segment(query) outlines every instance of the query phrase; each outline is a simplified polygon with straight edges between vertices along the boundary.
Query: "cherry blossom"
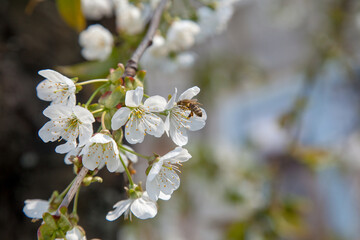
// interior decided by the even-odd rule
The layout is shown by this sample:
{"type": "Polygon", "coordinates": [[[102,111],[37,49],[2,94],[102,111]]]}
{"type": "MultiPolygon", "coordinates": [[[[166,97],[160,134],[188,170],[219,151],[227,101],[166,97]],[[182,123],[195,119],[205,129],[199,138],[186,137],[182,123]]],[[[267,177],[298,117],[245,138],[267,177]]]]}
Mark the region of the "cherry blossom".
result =
{"type": "Polygon", "coordinates": [[[109,30],[108,30],[99,24],[95,24],[88,27],[87,29],[80,33],[79,38],[79,43],[83,48],[81,53],[85,59],[90,60],[100,60],[102,61],[108,58],[112,51],[113,45],[113,37],[109,30]]]}
{"type": "Polygon", "coordinates": [[[167,45],[168,49],[172,51],[180,51],[185,50],[191,47],[192,47],[195,42],[195,36],[200,32],[200,28],[197,23],[194,22],[190,20],[182,20],[178,21],[175,21],[170,27],[167,33],[167,39],[166,37],[167,45]]]}
{"type": "Polygon", "coordinates": [[[101,168],[106,164],[108,171],[112,172],[116,171],[120,166],[119,151],[116,142],[107,134],[98,133],[91,137],[80,153],[82,156],[82,161],[84,166],[90,170],[94,170],[96,167],[101,168]]]}
{"type": "MultiPolygon", "coordinates": [[[[188,138],[186,130],[195,131],[202,129],[205,125],[205,120],[206,122],[207,117],[206,113],[204,109],[200,108],[202,112],[202,116],[200,117],[195,114],[189,118],[190,110],[186,110],[178,106],[175,100],[177,93],[177,88],[168,103],[166,108],[169,112],[167,117],[165,121],[165,130],[167,134],[171,136],[173,142],[179,146],[183,146],[187,144],[188,138]]],[[[186,99],[190,100],[200,92],[200,88],[196,86],[191,88],[190,88],[181,94],[178,101],[186,99]]]]}
{"type": "Polygon", "coordinates": [[[74,82],[70,79],[55,71],[50,69],[48,69],[39,71],[39,75],[45,77],[46,79],[39,83],[36,89],[37,91],[37,95],[41,100],[50,101],[54,104],[70,105],[74,105],[76,101],[75,93],[76,89],[74,82]]]}
{"type": "Polygon", "coordinates": [[[171,194],[180,186],[180,179],[176,172],[179,171],[178,166],[183,162],[188,161],[191,157],[187,150],[177,146],[174,150],[159,158],[152,166],[147,178],[146,185],[146,189],[148,193],[150,199],[157,201],[159,197],[161,199],[166,200],[170,199],[171,194]]]}
{"type": "Polygon", "coordinates": [[[160,137],[164,132],[164,124],[161,118],[152,112],[161,112],[165,109],[166,101],[163,97],[159,96],[154,96],[150,97],[145,100],[144,104],[140,103],[143,97],[143,87],[138,87],[134,90],[130,90],[126,92],[125,103],[126,107],[123,107],[117,110],[112,119],[111,126],[113,130],[118,130],[121,126],[125,125],[125,137],[127,141],[131,144],[140,143],[144,140],[145,133],[152,135],[156,137],[160,137]]]}
{"type": "Polygon", "coordinates": [[[113,221],[120,217],[123,213],[126,219],[130,216],[130,220],[131,218],[131,213],[135,215],[137,218],[142,219],[146,219],[155,217],[157,213],[157,207],[156,202],[151,200],[148,195],[146,191],[142,193],[140,197],[136,198],[131,198],[124,200],[118,202],[113,206],[114,210],[109,212],[105,218],[109,221],[113,221]]]}
{"type": "Polygon", "coordinates": [[[115,0],[116,12],[115,10],[116,17],[116,21],[117,27],[119,31],[123,31],[130,35],[138,34],[138,33],[142,32],[145,26],[147,18],[148,18],[150,12],[145,10],[148,10],[146,9],[141,9],[138,7],[132,4],[127,0],[115,0]]]}
{"type": "Polygon", "coordinates": [[[27,199],[29,200],[25,200],[25,205],[23,209],[24,214],[28,217],[30,218],[37,219],[42,219],[42,217],[43,213],[47,212],[50,206],[49,202],[45,200],[37,199],[27,199]]]}
{"type": "Polygon", "coordinates": [[[93,128],[92,124],[95,120],[92,114],[86,109],[80,106],[75,106],[51,105],[43,111],[44,115],[50,119],[39,131],[39,135],[41,139],[45,142],[53,142],[59,139],[59,138],[68,141],[64,144],[60,145],[56,147],[55,151],[58,153],[66,153],[74,149],[77,145],[77,139],[79,136],[79,146],[82,146],[86,143],[93,133],[93,128]]]}
{"type": "Polygon", "coordinates": [[[103,17],[111,17],[112,13],[112,1],[110,0],[81,0],[81,7],[84,14],[87,19],[92,20],[99,20],[103,17]]]}

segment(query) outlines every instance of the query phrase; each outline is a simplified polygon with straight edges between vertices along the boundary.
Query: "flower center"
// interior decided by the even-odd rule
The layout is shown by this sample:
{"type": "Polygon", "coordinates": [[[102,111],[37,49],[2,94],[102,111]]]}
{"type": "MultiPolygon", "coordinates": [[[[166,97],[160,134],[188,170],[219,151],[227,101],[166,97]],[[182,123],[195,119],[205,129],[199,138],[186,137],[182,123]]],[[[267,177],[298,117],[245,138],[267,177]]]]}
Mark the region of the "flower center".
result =
{"type": "Polygon", "coordinates": [[[68,120],[67,122],[67,126],[64,130],[67,132],[68,131],[74,130],[80,123],[81,125],[81,123],[74,115],[74,117],[68,120]]]}

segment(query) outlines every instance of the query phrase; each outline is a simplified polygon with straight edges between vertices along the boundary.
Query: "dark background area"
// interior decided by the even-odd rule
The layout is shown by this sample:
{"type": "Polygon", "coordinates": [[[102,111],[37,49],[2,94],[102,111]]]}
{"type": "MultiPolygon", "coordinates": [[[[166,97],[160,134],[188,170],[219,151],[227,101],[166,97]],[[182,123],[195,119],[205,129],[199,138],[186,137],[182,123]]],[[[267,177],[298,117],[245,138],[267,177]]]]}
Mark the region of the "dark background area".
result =
{"type": "MultiPolygon", "coordinates": [[[[45,1],[35,7],[32,13],[26,15],[25,10],[29,0],[0,0],[0,140],[1,159],[0,164],[0,233],[1,239],[36,239],[36,231],[41,221],[34,223],[23,214],[22,210],[25,199],[48,199],[56,188],[60,193],[70,183],[74,176],[71,170],[72,166],[68,166],[63,163],[63,155],[56,154],[54,151],[56,144],[42,142],[36,133],[47,120],[41,113],[49,104],[40,100],[36,97],[36,86],[43,78],[36,73],[41,69],[54,68],[54,66],[73,64],[81,61],[80,48],[77,43],[78,35],[62,21],[56,9],[55,1],[45,1]]],[[[105,215],[120,198],[123,193],[122,176],[105,176],[101,176],[106,178],[103,184],[95,183],[81,193],[80,198],[83,202],[78,211],[81,218],[79,224],[86,229],[88,239],[101,236],[105,239],[115,239],[117,222],[105,224],[105,215]]],[[[83,95],[87,95],[86,91],[83,95]]]]}

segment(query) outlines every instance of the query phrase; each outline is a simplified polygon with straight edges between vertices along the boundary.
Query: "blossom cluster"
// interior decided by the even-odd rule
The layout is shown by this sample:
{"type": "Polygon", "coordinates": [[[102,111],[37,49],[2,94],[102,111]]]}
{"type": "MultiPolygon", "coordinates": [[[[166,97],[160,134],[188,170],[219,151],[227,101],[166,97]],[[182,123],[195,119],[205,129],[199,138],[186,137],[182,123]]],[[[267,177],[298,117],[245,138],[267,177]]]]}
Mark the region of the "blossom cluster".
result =
{"type": "MultiPolygon", "coordinates": [[[[119,65],[118,69],[111,72],[107,79],[86,81],[78,83],[55,71],[50,69],[39,71],[39,74],[46,78],[37,85],[37,95],[41,99],[51,103],[42,113],[50,120],[39,130],[39,137],[45,142],[62,142],[55,149],[56,153],[66,154],[64,160],[66,164],[72,164],[89,169],[91,178],[105,166],[109,172],[126,172],[130,182],[127,192],[130,199],[120,201],[114,205],[115,209],[107,214],[106,219],[112,221],[124,214],[131,217],[130,212],[140,219],[153,218],[157,213],[156,201],[159,199],[166,200],[170,199],[172,194],[180,186],[179,167],[192,157],[184,147],[188,142],[187,131],[196,131],[204,128],[207,117],[206,112],[194,98],[200,91],[197,86],[190,88],[177,97],[177,88],[168,100],[161,96],[147,96],[144,102],[144,90],[142,84],[131,84],[136,80],[127,78],[114,81],[115,75],[123,72],[123,66],[119,65]],[[160,138],[165,132],[178,147],[163,156],[156,155],[147,157],[137,153],[129,146],[123,144],[124,139],[130,144],[142,143],[146,135],[151,135],[160,138]],[[100,99],[96,109],[92,110],[89,104],[76,104],[76,94],[80,86],[103,80],[104,93],[100,99]],[[137,163],[138,155],[148,160],[149,166],[147,170],[146,191],[142,190],[142,185],[133,183],[128,167],[130,163],[137,163]],[[101,101],[109,94],[117,93],[115,89],[123,92],[124,98],[118,98],[110,105],[101,101]],[[100,113],[101,115],[101,129],[94,133],[93,126],[100,113]],[[109,115],[110,123],[105,123],[106,115],[109,115]]],[[[51,212],[53,202],[41,200],[25,200],[24,213],[31,218],[42,219],[44,212],[51,212]]],[[[69,231],[68,234],[76,234],[69,231]]]]}
{"type": "MultiPolygon", "coordinates": [[[[173,72],[180,68],[186,68],[192,65],[196,59],[196,54],[188,50],[196,43],[200,43],[213,36],[219,34],[225,30],[234,12],[235,6],[241,0],[214,0],[204,2],[203,6],[199,8],[189,9],[192,15],[196,16],[195,19],[183,19],[179,16],[174,16],[170,15],[170,11],[162,29],[155,37],[152,45],[140,62],[147,68],[158,68],[173,72]]],[[[126,0],[82,0],[82,10],[86,18],[90,20],[99,20],[104,17],[115,16],[117,34],[121,35],[134,36],[143,32],[150,18],[160,1],[159,0],[143,1],[138,1],[135,5],[132,1],[126,0]]],[[[89,25],[84,31],[80,33],[79,42],[82,48],[82,54],[85,59],[90,61],[95,60],[103,61],[109,57],[115,45],[114,36],[108,29],[99,24],[89,25]]],[[[168,9],[172,6],[168,3],[167,7],[168,9]]]]}

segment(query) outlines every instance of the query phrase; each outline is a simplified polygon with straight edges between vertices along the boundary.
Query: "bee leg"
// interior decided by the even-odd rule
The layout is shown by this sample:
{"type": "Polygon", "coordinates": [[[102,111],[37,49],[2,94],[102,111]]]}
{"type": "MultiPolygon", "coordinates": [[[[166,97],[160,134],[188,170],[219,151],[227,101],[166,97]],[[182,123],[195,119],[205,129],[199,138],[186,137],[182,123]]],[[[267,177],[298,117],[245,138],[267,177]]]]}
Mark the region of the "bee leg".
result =
{"type": "Polygon", "coordinates": [[[193,116],[193,111],[191,111],[187,118],[188,119],[193,116]]]}

